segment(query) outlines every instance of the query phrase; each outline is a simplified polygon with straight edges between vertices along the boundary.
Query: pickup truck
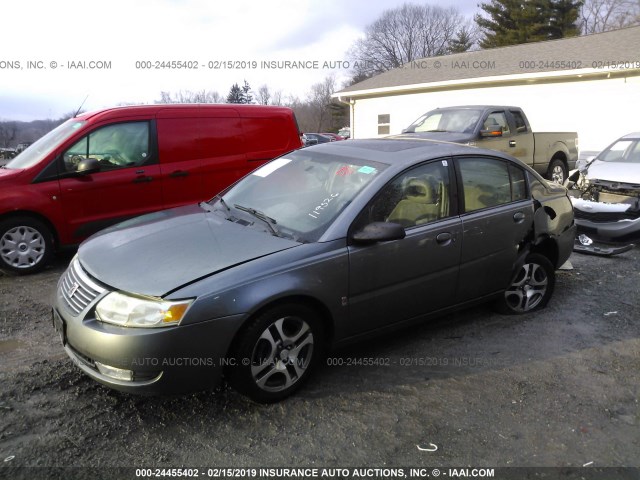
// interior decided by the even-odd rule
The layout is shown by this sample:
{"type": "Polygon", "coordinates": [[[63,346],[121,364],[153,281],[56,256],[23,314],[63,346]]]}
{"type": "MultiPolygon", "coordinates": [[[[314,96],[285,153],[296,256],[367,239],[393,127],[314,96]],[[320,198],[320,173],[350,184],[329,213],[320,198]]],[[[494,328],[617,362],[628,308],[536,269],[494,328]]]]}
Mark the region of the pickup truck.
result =
{"type": "Polygon", "coordinates": [[[465,144],[504,152],[522,161],[550,180],[563,185],[578,158],[578,137],[576,132],[534,133],[522,109],[510,106],[477,105],[441,108],[430,111],[420,117],[401,133],[415,137],[465,144]]]}

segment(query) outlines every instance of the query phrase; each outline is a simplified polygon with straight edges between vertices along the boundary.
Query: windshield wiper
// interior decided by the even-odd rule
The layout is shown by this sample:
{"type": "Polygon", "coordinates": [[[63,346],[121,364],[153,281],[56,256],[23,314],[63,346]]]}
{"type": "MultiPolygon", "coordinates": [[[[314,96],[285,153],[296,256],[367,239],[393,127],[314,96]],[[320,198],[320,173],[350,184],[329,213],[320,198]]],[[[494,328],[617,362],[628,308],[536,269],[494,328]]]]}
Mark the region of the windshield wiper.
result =
{"type": "Polygon", "coordinates": [[[229,207],[220,194],[219,194],[212,198],[214,199],[218,199],[220,203],[224,206],[227,211],[231,211],[230,207],[229,207]]]}
{"type": "Polygon", "coordinates": [[[234,207],[237,209],[248,213],[262,221],[268,226],[274,236],[280,236],[279,232],[276,230],[275,225],[277,224],[276,220],[268,216],[262,212],[252,208],[243,206],[234,203],[234,207]]]}
{"type": "Polygon", "coordinates": [[[427,130],[426,132],[428,133],[435,132],[448,133],[448,131],[446,130],[435,129],[431,130],[427,130]]]}

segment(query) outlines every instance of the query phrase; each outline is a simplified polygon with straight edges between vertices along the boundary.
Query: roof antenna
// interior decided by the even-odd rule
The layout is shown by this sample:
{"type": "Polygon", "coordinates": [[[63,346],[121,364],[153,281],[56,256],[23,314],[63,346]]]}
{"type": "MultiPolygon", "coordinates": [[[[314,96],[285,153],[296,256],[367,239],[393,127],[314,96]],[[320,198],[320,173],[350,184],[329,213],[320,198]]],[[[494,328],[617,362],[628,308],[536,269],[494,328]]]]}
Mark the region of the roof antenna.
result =
{"type": "Polygon", "coordinates": [[[73,118],[77,117],[78,113],[79,114],[82,107],[86,101],[89,95],[87,95],[83,101],[74,115],[73,118]]]}

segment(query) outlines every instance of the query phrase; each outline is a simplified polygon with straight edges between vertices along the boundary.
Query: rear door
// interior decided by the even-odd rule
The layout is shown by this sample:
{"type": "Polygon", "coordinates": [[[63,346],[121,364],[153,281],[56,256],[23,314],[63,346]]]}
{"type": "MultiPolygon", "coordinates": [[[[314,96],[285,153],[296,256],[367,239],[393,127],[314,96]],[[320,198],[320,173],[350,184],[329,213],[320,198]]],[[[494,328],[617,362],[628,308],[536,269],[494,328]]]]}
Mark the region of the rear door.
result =
{"type": "Polygon", "coordinates": [[[458,284],[457,303],[474,299],[500,291],[508,286],[521,245],[526,238],[533,233],[534,206],[526,186],[524,170],[511,162],[499,158],[466,156],[455,159],[460,192],[462,225],[460,279],[458,284]]]}
{"type": "Polygon", "coordinates": [[[162,209],[160,175],[151,120],[142,121],[127,121],[99,126],[63,152],[60,162],[63,174],[60,182],[60,198],[64,214],[74,241],[78,242],[101,229],[118,222],[138,215],[162,209]],[[96,173],[79,176],[65,176],[74,173],[78,164],[84,157],[98,160],[101,170],[96,173]]]}
{"type": "Polygon", "coordinates": [[[437,160],[408,170],[397,177],[380,192],[362,213],[351,230],[357,231],[369,223],[379,221],[387,221],[403,224],[407,235],[404,239],[367,245],[349,245],[349,310],[350,314],[349,333],[355,334],[413,318],[449,306],[454,303],[457,284],[460,253],[461,222],[451,204],[450,160],[437,160]]]}

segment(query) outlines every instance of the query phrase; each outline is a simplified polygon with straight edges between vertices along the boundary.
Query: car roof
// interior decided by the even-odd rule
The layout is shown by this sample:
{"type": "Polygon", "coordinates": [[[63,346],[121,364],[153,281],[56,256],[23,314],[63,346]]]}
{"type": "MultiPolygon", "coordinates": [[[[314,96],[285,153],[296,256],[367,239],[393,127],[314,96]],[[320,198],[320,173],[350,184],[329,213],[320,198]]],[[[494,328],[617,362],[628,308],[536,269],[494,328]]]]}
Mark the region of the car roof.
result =
{"type": "Polygon", "coordinates": [[[497,151],[473,147],[460,144],[436,140],[397,135],[378,139],[368,139],[350,140],[343,142],[334,142],[308,147],[319,152],[378,162],[389,165],[410,165],[416,162],[443,157],[458,155],[488,155],[518,161],[497,151]]]}
{"type": "Polygon", "coordinates": [[[618,140],[631,140],[640,139],[640,132],[634,132],[623,136],[618,140]]]}

